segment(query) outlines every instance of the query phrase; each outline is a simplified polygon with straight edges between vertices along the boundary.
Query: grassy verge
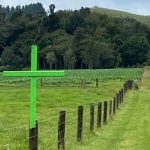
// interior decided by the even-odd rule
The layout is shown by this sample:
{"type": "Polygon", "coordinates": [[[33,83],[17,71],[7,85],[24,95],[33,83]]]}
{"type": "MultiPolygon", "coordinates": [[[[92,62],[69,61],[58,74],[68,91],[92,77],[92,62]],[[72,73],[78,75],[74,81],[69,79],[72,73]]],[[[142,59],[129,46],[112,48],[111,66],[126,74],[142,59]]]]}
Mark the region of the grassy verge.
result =
{"type": "Polygon", "coordinates": [[[90,142],[88,141],[81,145],[73,149],[80,150],[95,150],[99,149],[106,150],[149,150],[150,148],[150,141],[149,143],[150,135],[150,118],[149,120],[150,112],[150,68],[146,68],[144,73],[143,76],[142,82],[138,91],[130,91],[126,97],[126,100],[120,111],[118,113],[109,123],[108,125],[104,127],[100,130],[96,130],[95,133],[95,137],[94,135],[91,139],[90,137],[90,142]]]}

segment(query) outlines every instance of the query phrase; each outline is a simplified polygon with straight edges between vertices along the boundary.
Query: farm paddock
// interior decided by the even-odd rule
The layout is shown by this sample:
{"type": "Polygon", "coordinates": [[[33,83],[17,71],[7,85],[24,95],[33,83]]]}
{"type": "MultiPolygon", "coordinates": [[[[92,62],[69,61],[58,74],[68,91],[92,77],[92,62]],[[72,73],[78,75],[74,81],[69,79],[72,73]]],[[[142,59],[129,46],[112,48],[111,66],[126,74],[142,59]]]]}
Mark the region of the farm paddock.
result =
{"type": "MultiPolygon", "coordinates": [[[[139,149],[148,150],[150,147],[148,140],[150,135],[148,134],[149,128],[149,121],[148,117],[150,113],[148,108],[150,107],[148,102],[150,85],[148,82],[150,78],[149,75],[149,68],[146,68],[143,75],[142,81],[139,82],[140,88],[138,91],[129,91],[125,98],[125,102],[120,108],[117,113],[113,118],[109,118],[109,123],[106,125],[98,129],[95,127],[92,135],[89,130],[89,104],[101,102],[105,100],[111,100],[116,92],[123,86],[125,79],[109,79],[105,78],[105,80],[99,80],[99,86],[97,87],[95,86],[95,82],[94,78],[90,83],[86,81],[83,85],[78,81],[78,83],[73,85],[65,84],[67,85],[60,86],[53,82],[49,85],[47,80],[43,81],[43,85],[40,84],[40,78],[39,81],[39,85],[38,89],[39,91],[37,107],[38,107],[39,137],[39,149],[57,149],[57,131],[58,117],[59,111],[66,110],[66,149],[83,149],[87,150],[100,148],[106,150],[111,145],[112,150],[123,149],[139,149]],[[76,141],[76,130],[71,129],[76,129],[77,113],[77,108],[79,105],[83,105],[85,114],[84,115],[86,120],[84,125],[85,129],[84,131],[82,144],[76,141]]],[[[28,81],[20,82],[12,81],[14,79],[8,79],[4,82],[5,79],[1,79],[0,95],[1,99],[0,108],[0,116],[1,120],[0,129],[0,139],[2,139],[0,143],[0,149],[9,149],[13,150],[22,149],[27,149],[28,147],[29,104],[29,92],[28,81]]]]}

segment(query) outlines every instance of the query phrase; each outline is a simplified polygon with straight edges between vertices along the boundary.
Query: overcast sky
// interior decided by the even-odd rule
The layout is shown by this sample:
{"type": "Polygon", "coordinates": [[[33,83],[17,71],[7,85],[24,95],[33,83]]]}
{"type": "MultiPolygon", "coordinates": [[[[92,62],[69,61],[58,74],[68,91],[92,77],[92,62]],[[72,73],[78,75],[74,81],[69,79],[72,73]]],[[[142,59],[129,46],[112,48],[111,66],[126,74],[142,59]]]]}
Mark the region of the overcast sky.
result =
{"type": "Polygon", "coordinates": [[[90,7],[97,6],[101,7],[114,9],[126,11],[133,13],[144,15],[150,15],[150,0],[37,0],[39,1],[35,0],[0,0],[0,5],[5,5],[3,6],[9,5],[11,6],[22,5],[39,2],[43,4],[46,9],[48,8],[49,4],[53,3],[55,4],[57,9],[78,9],[82,7],[82,6],[86,7],[90,7]]]}

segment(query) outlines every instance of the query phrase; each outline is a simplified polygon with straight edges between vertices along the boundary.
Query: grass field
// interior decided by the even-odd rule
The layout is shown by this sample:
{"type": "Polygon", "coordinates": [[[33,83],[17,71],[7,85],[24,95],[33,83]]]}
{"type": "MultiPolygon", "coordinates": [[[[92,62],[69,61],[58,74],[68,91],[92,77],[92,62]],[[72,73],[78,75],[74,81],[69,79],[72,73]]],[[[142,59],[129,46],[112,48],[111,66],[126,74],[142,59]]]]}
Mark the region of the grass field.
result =
{"type": "MultiPolygon", "coordinates": [[[[111,121],[111,117],[108,125],[104,126],[100,129],[96,129],[94,133],[92,134],[89,133],[89,110],[89,103],[96,103],[100,101],[109,100],[113,98],[115,94],[122,86],[125,80],[111,79],[100,82],[98,88],[95,87],[94,83],[84,87],[80,86],[76,87],[62,86],[64,87],[55,86],[51,87],[47,86],[38,86],[37,110],[39,125],[39,149],[43,150],[52,149],[54,150],[57,149],[57,132],[58,112],[61,110],[67,110],[66,135],[66,149],[73,150],[71,149],[80,150],[96,150],[100,149],[105,150],[114,150],[137,149],[141,150],[142,146],[146,150],[150,147],[147,140],[143,140],[149,138],[147,130],[149,130],[148,123],[149,125],[148,115],[150,114],[148,110],[150,106],[146,105],[148,101],[150,84],[147,84],[150,79],[148,75],[149,68],[145,72],[143,82],[139,91],[132,91],[128,93],[124,106],[119,110],[117,115],[111,121]],[[82,144],[76,142],[76,130],[77,106],[84,105],[85,111],[84,131],[82,144]],[[143,107],[145,103],[146,107],[143,107]],[[111,145],[111,149],[109,148],[111,145]]],[[[23,150],[27,149],[28,145],[28,136],[29,102],[29,92],[30,92],[28,84],[25,86],[19,86],[12,81],[13,85],[17,86],[7,86],[9,83],[0,82],[0,83],[4,83],[0,86],[0,140],[1,138],[0,146],[0,150],[23,150]]],[[[134,72],[134,69],[131,71],[134,72]]],[[[138,72],[142,72],[141,70],[138,72]]],[[[133,75],[129,75],[133,77],[133,75]]],[[[1,81],[3,80],[1,77],[1,81]]]]}
{"type": "Polygon", "coordinates": [[[95,150],[99,149],[106,150],[149,150],[150,148],[150,141],[149,143],[150,135],[150,118],[149,120],[150,112],[150,66],[149,68],[145,68],[142,81],[140,85],[140,89],[137,91],[130,91],[126,97],[126,100],[120,111],[118,113],[108,125],[104,127],[100,130],[95,131],[95,136],[94,136],[90,139],[90,143],[83,143],[85,144],[79,147],[76,147],[76,149],[81,150],[95,150]]]}

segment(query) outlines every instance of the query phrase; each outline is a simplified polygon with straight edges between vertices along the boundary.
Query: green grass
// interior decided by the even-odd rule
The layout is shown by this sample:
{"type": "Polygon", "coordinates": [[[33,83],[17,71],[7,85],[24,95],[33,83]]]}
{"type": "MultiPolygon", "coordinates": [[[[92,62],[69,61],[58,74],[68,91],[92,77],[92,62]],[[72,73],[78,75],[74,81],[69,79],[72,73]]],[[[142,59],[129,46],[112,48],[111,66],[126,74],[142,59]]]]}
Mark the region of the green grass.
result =
{"type": "Polygon", "coordinates": [[[96,130],[94,135],[91,139],[90,137],[90,142],[86,141],[83,145],[79,145],[81,146],[74,149],[83,150],[95,150],[99,149],[106,150],[149,150],[150,148],[150,141],[149,143],[150,135],[150,125],[149,127],[150,121],[149,117],[150,115],[150,68],[147,68],[147,69],[144,74],[142,83],[141,84],[140,89],[137,91],[131,91],[127,94],[124,105],[121,108],[118,112],[109,123],[108,125],[99,130],[96,130]]]}
{"type": "Polygon", "coordinates": [[[136,20],[141,22],[147,25],[150,25],[150,16],[146,16],[134,14],[122,11],[109,9],[106,8],[94,7],[90,9],[94,12],[97,12],[102,14],[106,14],[114,17],[124,18],[128,18],[127,17],[136,19],[136,20]]]}
{"type": "MultiPolygon", "coordinates": [[[[95,103],[106,100],[111,100],[122,86],[125,79],[117,80],[119,79],[107,79],[100,83],[98,88],[95,87],[94,82],[89,85],[85,85],[85,87],[75,86],[76,87],[64,86],[62,87],[56,86],[51,87],[47,86],[38,86],[37,105],[37,110],[39,125],[39,148],[42,150],[50,149],[54,150],[57,149],[57,135],[58,113],[62,110],[66,110],[67,115],[66,118],[66,149],[71,150],[78,150],[82,149],[87,150],[96,150],[100,148],[103,150],[108,150],[111,144],[112,150],[119,150],[124,148],[126,144],[132,150],[132,146],[136,146],[136,142],[132,144],[132,134],[137,137],[136,130],[140,119],[137,116],[141,118],[144,113],[146,113],[145,120],[148,121],[148,110],[149,106],[147,105],[147,109],[143,109],[144,106],[143,99],[146,105],[146,103],[149,95],[147,95],[148,89],[141,89],[144,91],[136,91],[128,93],[125,104],[122,107],[118,112],[118,113],[113,119],[109,118],[109,122],[108,125],[104,126],[100,129],[95,128],[95,132],[92,135],[89,131],[89,103],[95,103]],[[82,143],[77,143],[76,140],[77,112],[77,106],[82,105],[84,106],[84,128],[83,139],[82,143]],[[141,108],[138,112],[136,108],[140,108],[141,107],[143,111],[140,114],[141,108]],[[129,137],[130,141],[126,141],[129,137]],[[131,108],[135,107],[133,110],[131,108]]],[[[23,86],[14,83],[12,84],[16,86],[8,86],[6,83],[5,86],[0,85],[0,140],[1,138],[0,146],[0,150],[26,150],[28,146],[29,108],[29,91],[29,85],[23,86]]],[[[150,138],[144,133],[141,132],[144,130],[142,129],[138,129],[138,134],[143,133],[142,134],[143,138],[150,138]]],[[[132,70],[132,75],[137,74],[132,70]]],[[[88,76],[92,79],[92,74],[88,76]]],[[[143,82],[147,83],[148,80],[143,82]]],[[[147,130],[149,129],[147,125],[147,130]]],[[[111,70],[112,72],[115,70],[111,70]]],[[[96,117],[96,110],[95,115],[96,117]]],[[[96,119],[95,122],[96,125],[96,119]]]]}
{"type": "MultiPolygon", "coordinates": [[[[102,83],[98,89],[93,87],[83,87],[85,88],[79,87],[38,87],[38,100],[37,105],[39,125],[40,125],[39,129],[40,129],[39,135],[41,140],[40,141],[41,148],[46,150],[46,146],[50,146],[56,148],[57,144],[57,130],[58,114],[60,110],[67,110],[67,121],[68,127],[67,131],[71,132],[72,125],[76,128],[76,124],[72,118],[76,118],[77,106],[81,105],[85,105],[86,113],[88,117],[88,110],[89,106],[87,104],[111,99],[118,90],[119,90],[123,83],[121,82],[110,81],[108,82],[102,83]],[[53,128],[54,133],[51,133],[50,128],[53,128]],[[47,145],[43,142],[50,140],[47,145]],[[55,141],[51,145],[50,141],[55,141]]],[[[17,145],[18,147],[17,149],[26,149],[27,141],[23,141],[28,137],[28,130],[29,108],[29,87],[11,87],[1,86],[0,95],[1,99],[0,106],[0,118],[1,122],[0,127],[0,137],[1,141],[0,146],[5,145],[10,143],[10,149],[15,150],[17,145]],[[18,128],[22,128],[19,131],[18,128]],[[14,130],[11,128],[15,128],[14,130]],[[22,145],[18,145],[19,143],[22,145]]],[[[76,129],[73,133],[74,139],[76,134],[76,129]]],[[[70,137],[71,133],[66,134],[70,137]]]]}

